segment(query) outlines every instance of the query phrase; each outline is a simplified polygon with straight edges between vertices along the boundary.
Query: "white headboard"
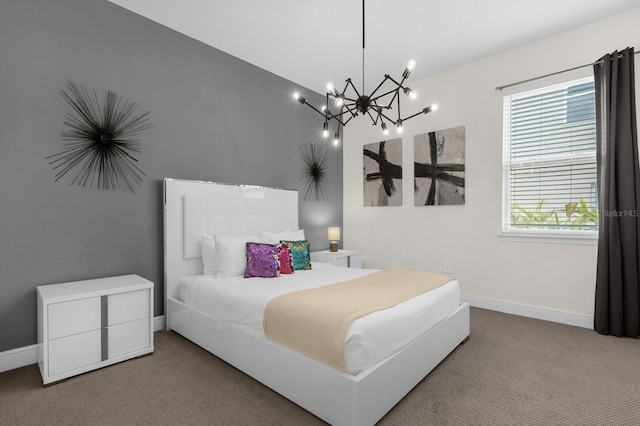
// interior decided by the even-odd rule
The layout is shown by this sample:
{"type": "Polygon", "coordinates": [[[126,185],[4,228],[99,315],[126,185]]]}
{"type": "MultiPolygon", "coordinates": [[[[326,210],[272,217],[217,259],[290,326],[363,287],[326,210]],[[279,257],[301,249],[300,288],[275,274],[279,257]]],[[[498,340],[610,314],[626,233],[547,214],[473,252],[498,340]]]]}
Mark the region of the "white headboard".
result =
{"type": "Polygon", "coordinates": [[[171,179],[165,178],[164,183],[164,234],[165,268],[165,296],[178,297],[178,283],[183,277],[202,274],[203,265],[201,260],[200,239],[203,234],[234,235],[259,235],[261,231],[279,232],[288,229],[298,229],[298,192],[294,190],[287,190],[253,186],[233,185],[210,182],[171,179]]]}

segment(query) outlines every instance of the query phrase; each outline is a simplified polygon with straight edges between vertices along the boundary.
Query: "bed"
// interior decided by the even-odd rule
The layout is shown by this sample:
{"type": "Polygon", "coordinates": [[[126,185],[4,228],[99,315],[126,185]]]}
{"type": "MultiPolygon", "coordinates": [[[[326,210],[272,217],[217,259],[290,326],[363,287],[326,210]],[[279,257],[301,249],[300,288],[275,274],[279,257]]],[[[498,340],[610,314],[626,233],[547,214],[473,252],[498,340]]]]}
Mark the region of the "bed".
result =
{"type": "MultiPolygon", "coordinates": [[[[228,317],[196,303],[207,298],[197,293],[197,287],[211,287],[203,276],[203,266],[200,242],[203,235],[254,235],[266,230],[298,229],[298,191],[249,186],[230,185],[208,182],[164,179],[165,278],[165,308],[167,328],[177,332],[324,420],[335,425],[373,425],[469,335],[469,309],[467,304],[460,303],[456,284],[446,283],[445,299],[455,298],[453,306],[424,331],[392,353],[363,360],[360,353],[345,371],[335,369],[266,338],[255,325],[258,321],[255,315],[246,321],[235,321],[228,317]]],[[[318,263],[310,276],[335,275],[333,269],[347,269],[318,263]]],[[[369,272],[350,270],[353,276],[369,272]]],[[[243,282],[251,288],[251,280],[260,280],[251,278],[243,282]]],[[[258,313],[263,305],[257,304],[258,313]]],[[[305,277],[296,270],[299,278],[305,277]]]]}

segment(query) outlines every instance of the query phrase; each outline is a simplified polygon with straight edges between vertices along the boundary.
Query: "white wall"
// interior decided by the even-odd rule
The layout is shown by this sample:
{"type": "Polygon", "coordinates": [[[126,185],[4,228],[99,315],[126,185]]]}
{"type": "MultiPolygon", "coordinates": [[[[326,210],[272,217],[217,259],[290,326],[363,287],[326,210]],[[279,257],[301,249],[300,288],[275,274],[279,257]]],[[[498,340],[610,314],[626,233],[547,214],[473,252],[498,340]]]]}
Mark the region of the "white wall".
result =
{"type": "MultiPolygon", "coordinates": [[[[349,124],[344,131],[344,248],[362,250],[365,267],[375,268],[398,267],[442,272],[444,261],[452,261],[453,274],[460,281],[462,293],[477,301],[491,299],[542,308],[543,311],[574,313],[587,319],[593,315],[597,248],[595,244],[581,245],[501,241],[498,236],[501,230],[502,152],[502,94],[495,87],[593,62],[605,54],[631,46],[640,50],[640,9],[623,14],[469,64],[423,80],[408,83],[421,94],[417,104],[405,102],[402,111],[407,114],[434,102],[441,107],[435,113],[419,116],[405,123],[403,139],[403,205],[399,207],[363,207],[362,145],[383,140],[379,127],[374,127],[368,119],[360,117],[349,124]],[[413,135],[462,125],[466,127],[466,204],[462,206],[413,207],[413,135]]],[[[640,66],[636,65],[636,96],[640,101],[640,66]]]]}

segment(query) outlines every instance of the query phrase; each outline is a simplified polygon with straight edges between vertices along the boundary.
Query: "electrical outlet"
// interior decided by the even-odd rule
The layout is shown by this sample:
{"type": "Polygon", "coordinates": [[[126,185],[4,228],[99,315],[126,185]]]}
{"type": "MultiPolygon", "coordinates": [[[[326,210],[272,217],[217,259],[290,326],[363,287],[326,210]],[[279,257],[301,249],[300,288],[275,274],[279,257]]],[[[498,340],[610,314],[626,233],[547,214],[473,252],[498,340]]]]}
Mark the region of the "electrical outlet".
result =
{"type": "Polygon", "coordinates": [[[452,262],[448,260],[445,260],[443,263],[443,272],[447,274],[451,274],[452,272],[452,262]]]}

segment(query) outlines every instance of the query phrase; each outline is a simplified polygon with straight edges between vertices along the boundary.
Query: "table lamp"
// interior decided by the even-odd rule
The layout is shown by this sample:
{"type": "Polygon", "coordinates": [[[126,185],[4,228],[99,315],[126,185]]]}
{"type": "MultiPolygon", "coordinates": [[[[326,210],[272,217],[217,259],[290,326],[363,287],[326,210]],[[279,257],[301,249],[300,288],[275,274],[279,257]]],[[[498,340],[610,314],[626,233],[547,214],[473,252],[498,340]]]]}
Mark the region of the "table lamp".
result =
{"type": "Polygon", "coordinates": [[[340,227],[329,227],[328,230],[328,239],[330,242],[330,252],[337,252],[338,250],[338,244],[337,240],[340,240],[340,227]]]}

